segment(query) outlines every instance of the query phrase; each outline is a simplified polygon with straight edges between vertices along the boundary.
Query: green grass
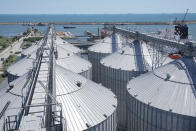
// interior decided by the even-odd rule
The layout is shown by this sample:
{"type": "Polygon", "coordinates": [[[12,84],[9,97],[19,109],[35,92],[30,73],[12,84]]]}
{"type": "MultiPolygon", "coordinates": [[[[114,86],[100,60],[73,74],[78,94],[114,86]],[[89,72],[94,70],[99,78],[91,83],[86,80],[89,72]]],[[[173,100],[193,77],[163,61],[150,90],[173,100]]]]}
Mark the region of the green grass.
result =
{"type": "Polygon", "coordinates": [[[42,39],[42,37],[30,37],[25,39],[24,40],[24,41],[21,46],[22,49],[25,49],[31,46],[32,44],[33,43],[42,39]]]}
{"type": "Polygon", "coordinates": [[[6,48],[12,44],[13,42],[13,37],[2,37],[1,35],[0,40],[0,51],[4,50],[6,48]]]}
{"type": "Polygon", "coordinates": [[[34,29],[34,33],[40,33],[41,35],[41,33],[38,29],[34,29]]]}
{"type": "Polygon", "coordinates": [[[13,42],[20,39],[21,37],[21,36],[7,37],[0,36],[0,52],[4,50],[6,48],[13,44],[13,42]]]}
{"type": "Polygon", "coordinates": [[[31,34],[31,29],[29,28],[24,32],[23,33],[24,37],[25,36],[29,34],[30,32],[31,34]]]}
{"type": "Polygon", "coordinates": [[[30,38],[25,38],[24,41],[30,42],[34,42],[38,41],[42,39],[42,37],[28,37],[30,38]]]}

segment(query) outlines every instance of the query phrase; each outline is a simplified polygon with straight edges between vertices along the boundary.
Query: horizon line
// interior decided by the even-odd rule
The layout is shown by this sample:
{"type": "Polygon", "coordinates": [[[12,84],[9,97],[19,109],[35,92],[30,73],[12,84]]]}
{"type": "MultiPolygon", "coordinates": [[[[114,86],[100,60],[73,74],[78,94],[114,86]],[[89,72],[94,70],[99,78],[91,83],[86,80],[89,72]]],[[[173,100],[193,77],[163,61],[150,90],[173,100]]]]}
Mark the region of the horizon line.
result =
{"type": "MultiPolygon", "coordinates": [[[[160,14],[164,15],[175,14],[186,14],[184,13],[0,13],[0,15],[156,15],[160,14]]],[[[188,13],[191,14],[196,14],[196,12],[190,12],[192,13],[188,13]]]]}

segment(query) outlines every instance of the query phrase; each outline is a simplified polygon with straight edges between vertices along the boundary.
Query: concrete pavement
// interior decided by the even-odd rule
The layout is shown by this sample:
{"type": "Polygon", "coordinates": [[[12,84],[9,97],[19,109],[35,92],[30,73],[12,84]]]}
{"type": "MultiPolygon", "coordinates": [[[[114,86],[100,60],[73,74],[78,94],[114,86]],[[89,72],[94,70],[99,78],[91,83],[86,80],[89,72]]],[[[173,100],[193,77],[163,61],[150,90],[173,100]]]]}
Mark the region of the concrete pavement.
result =
{"type": "Polygon", "coordinates": [[[21,43],[22,44],[24,39],[29,37],[32,35],[30,34],[27,36],[23,37],[16,41],[10,46],[5,49],[5,50],[0,53],[0,73],[1,75],[3,72],[2,73],[3,69],[3,61],[1,59],[5,59],[4,60],[8,58],[8,57],[16,52],[21,51],[22,51],[21,47],[21,43]]]}

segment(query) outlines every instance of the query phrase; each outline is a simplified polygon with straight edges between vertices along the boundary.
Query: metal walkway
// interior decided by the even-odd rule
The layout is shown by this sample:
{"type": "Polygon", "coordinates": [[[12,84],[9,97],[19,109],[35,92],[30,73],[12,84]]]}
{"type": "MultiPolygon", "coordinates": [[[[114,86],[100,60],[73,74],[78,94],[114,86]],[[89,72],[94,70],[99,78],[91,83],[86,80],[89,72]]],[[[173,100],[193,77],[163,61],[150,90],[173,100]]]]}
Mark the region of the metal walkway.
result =
{"type": "Polygon", "coordinates": [[[43,39],[44,39],[41,47],[37,50],[37,54],[32,71],[28,74],[31,79],[27,82],[30,86],[27,94],[23,101],[24,101],[23,106],[20,113],[17,115],[13,116],[14,120],[9,117],[6,120],[6,131],[16,130],[29,131],[29,130],[33,131],[46,131],[44,130],[51,131],[61,131],[62,129],[62,114],[61,105],[56,102],[55,97],[52,97],[56,95],[55,90],[56,92],[54,81],[55,76],[54,69],[55,54],[54,39],[56,39],[56,33],[53,25],[50,25],[43,39]]]}

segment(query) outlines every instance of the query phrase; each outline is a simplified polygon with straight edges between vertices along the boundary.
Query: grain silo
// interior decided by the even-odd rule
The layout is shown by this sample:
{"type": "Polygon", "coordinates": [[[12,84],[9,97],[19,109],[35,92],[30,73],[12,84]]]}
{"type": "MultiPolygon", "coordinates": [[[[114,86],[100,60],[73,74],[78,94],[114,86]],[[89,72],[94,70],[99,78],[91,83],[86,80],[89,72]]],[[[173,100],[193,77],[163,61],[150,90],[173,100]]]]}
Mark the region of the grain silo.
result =
{"type": "MultiPolygon", "coordinates": [[[[127,123],[126,125],[127,120],[126,115],[127,117],[126,102],[126,86],[129,80],[142,74],[152,69],[152,60],[151,55],[148,50],[146,43],[135,40],[134,42],[130,44],[123,47],[116,52],[102,59],[100,63],[101,63],[101,83],[108,88],[112,88],[110,89],[117,95],[118,99],[118,106],[117,110],[118,122],[118,126],[119,130],[127,130],[127,123]]],[[[166,56],[166,58],[163,64],[167,63],[167,62],[172,60],[166,56]]]]}
{"type": "Polygon", "coordinates": [[[31,53],[33,54],[27,56],[24,58],[13,64],[9,67],[8,67],[7,71],[8,75],[8,83],[12,82],[14,80],[19,77],[24,75],[25,74],[30,70],[33,68],[33,63],[36,57],[36,52],[31,53]]]}
{"type": "Polygon", "coordinates": [[[4,125],[6,121],[7,116],[13,116],[21,112],[22,103],[22,99],[23,95],[25,98],[28,88],[26,87],[27,88],[23,88],[25,84],[25,83],[28,79],[27,74],[24,75],[10,83],[8,87],[1,87],[0,92],[0,104],[1,102],[0,109],[1,113],[0,114],[0,130],[3,131],[5,126],[4,125]]]}
{"type": "Polygon", "coordinates": [[[108,88],[109,88],[117,95],[118,99],[117,118],[118,116],[118,129],[121,130],[125,130],[127,129],[126,124],[127,120],[126,117],[127,113],[126,108],[126,87],[127,83],[131,78],[136,77],[141,74],[147,72],[150,68],[151,70],[150,65],[151,59],[149,54],[147,50],[144,45],[139,43],[139,41],[136,41],[132,44],[127,45],[120,49],[116,52],[102,59],[100,63],[101,63],[101,83],[108,88]]]}
{"type": "Polygon", "coordinates": [[[92,64],[92,80],[98,83],[102,82],[101,81],[101,67],[100,60],[110,54],[114,52],[118,49],[122,47],[122,42],[119,35],[115,34],[110,35],[112,36],[107,37],[96,44],[88,48],[88,58],[89,60],[92,64]]]}
{"type": "Polygon", "coordinates": [[[71,72],[77,73],[87,78],[88,79],[92,79],[92,64],[88,61],[69,51],[68,51],[60,46],[57,46],[57,56],[58,54],[56,61],[57,64],[67,69],[73,71],[71,72]]]}
{"type": "Polygon", "coordinates": [[[40,46],[43,41],[43,38],[42,40],[38,41],[40,42],[34,43],[29,47],[25,49],[21,52],[21,57],[23,58],[27,56],[32,54],[33,52],[37,51],[37,50],[40,46]]]}
{"type": "MultiPolygon", "coordinates": [[[[61,66],[74,72],[84,76],[85,77],[89,79],[93,78],[92,77],[92,66],[90,62],[84,59],[83,59],[71,52],[66,50],[60,46],[58,44],[57,48],[58,52],[58,57],[56,62],[61,66]]],[[[31,55],[29,54],[24,58],[20,60],[14,64],[10,66],[7,70],[8,76],[8,83],[23,75],[28,72],[28,71],[32,69],[34,60],[35,60],[36,56],[36,51],[31,54],[31,55]]]]}
{"type": "Polygon", "coordinates": [[[127,87],[128,93],[127,92],[128,128],[129,131],[190,131],[196,131],[196,62],[195,58],[182,58],[160,67],[152,71],[135,78],[128,83],[127,87]]]}
{"type": "Polygon", "coordinates": [[[117,100],[115,95],[108,89],[89,80],[79,75],[67,70],[66,69],[59,66],[56,66],[56,98],[58,102],[62,104],[62,112],[64,118],[66,122],[67,130],[70,131],[116,131],[116,114],[117,100]]]}
{"type": "MultiPolygon", "coordinates": [[[[65,41],[59,37],[57,37],[55,41],[57,45],[67,50],[76,54],[80,56],[82,51],[82,50],[75,46],[74,46],[66,41],[65,41]]],[[[22,59],[23,58],[31,54],[36,51],[37,51],[37,50],[40,46],[43,41],[43,39],[38,42],[33,44],[31,44],[33,45],[28,48],[23,50],[21,54],[22,59]]]]}
{"type": "Polygon", "coordinates": [[[72,53],[79,55],[77,56],[81,56],[81,54],[82,50],[79,48],[71,44],[57,36],[55,42],[57,45],[71,52],[74,52],[72,53]]]}

